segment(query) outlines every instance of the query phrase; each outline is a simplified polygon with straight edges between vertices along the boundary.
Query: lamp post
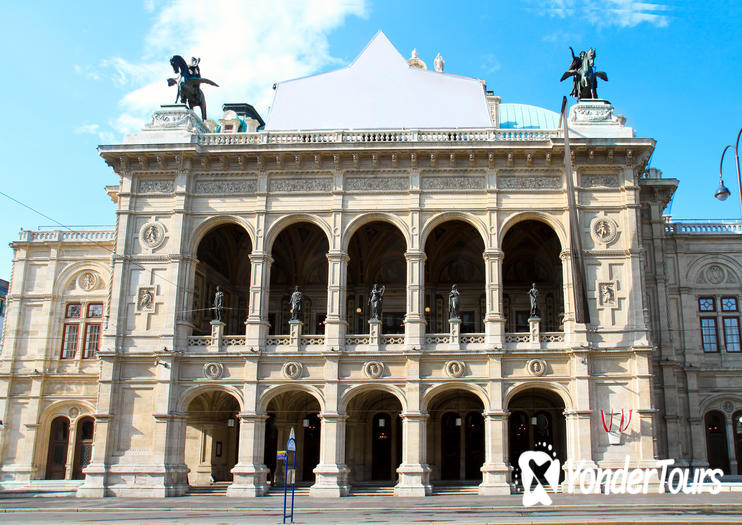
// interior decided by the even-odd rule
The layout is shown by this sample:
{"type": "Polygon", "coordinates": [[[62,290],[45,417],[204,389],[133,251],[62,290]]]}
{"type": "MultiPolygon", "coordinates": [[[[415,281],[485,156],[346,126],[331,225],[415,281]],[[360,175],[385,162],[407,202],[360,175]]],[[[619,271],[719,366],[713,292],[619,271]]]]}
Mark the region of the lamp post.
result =
{"type": "MultiPolygon", "coordinates": [[[[722,154],[720,162],[720,183],[718,189],[716,190],[715,197],[721,201],[725,200],[729,197],[730,193],[729,189],[724,185],[723,180],[722,170],[724,157],[728,149],[734,147],[730,144],[725,147],[722,154]]],[[[742,134],[742,127],[738,134],[734,149],[736,164],[736,169],[738,181],[738,189],[740,197],[740,210],[742,214],[742,180],[740,176],[739,145],[742,134]]]]}

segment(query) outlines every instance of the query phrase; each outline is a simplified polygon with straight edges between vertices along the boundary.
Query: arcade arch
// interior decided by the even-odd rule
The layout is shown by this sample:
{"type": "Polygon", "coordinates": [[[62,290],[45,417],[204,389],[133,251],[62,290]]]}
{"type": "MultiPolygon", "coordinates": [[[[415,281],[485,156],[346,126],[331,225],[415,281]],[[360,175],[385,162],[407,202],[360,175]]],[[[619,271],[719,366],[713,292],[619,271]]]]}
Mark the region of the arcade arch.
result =
{"type": "Polygon", "coordinates": [[[484,332],[483,320],[486,314],[484,247],[484,243],[479,232],[468,223],[460,220],[450,220],[435,227],[428,236],[425,245],[426,260],[425,267],[425,315],[428,326],[428,331],[438,333],[449,332],[449,295],[452,289],[452,285],[456,285],[459,292],[459,316],[461,320],[460,332],[465,333],[484,332]]]}
{"type": "Polygon", "coordinates": [[[185,463],[189,470],[188,479],[190,486],[207,485],[213,482],[232,481],[231,471],[237,462],[239,439],[239,418],[240,404],[234,396],[222,390],[210,390],[194,396],[187,405],[185,425],[185,463]]]}
{"type": "Polygon", "coordinates": [[[244,334],[245,330],[244,324],[248,311],[251,265],[249,256],[252,251],[252,243],[249,235],[243,227],[232,223],[227,223],[216,226],[208,231],[199,242],[196,251],[198,262],[196,266],[193,284],[193,294],[192,317],[195,335],[206,335],[211,333],[210,323],[214,318],[213,303],[217,285],[224,293],[224,311],[222,320],[225,324],[225,334],[232,335],[244,334]]]}
{"type": "Polygon", "coordinates": [[[541,331],[561,331],[564,312],[563,270],[560,255],[562,248],[558,235],[553,228],[544,222],[529,219],[515,224],[506,233],[502,242],[504,257],[502,268],[502,309],[507,332],[525,332],[529,330],[530,305],[528,292],[534,282],[539,292],[538,306],[541,320],[541,331]]]}
{"type": "Polygon", "coordinates": [[[269,307],[268,319],[271,334],[289,334],[290,306],[290,298],[296,286],[300,286],[303,296],[303,334],[324,334],[324,325],[327,309],[328,264],[327,257],[329,245],[325,232],[313,223],[305,222],[297,222],[288,226],[277,234],[271,250],[273,261],[270,274],[269,307]]]}
{"type": "Polygon", "coordinates": [[[461,480],[478,481],[482,479],[481,468],[485,461],[484,406],[481,399],[471,392],[459,389],[450,389],[439,393],[429,402],[427,429],[427,439],[428,463],[432,467],[431,477],[432,481],[456,481],[461,480]]]}
{"type": "Polygon", "coordinates": [[[382,324],[382,333],[404,333],[403,323],[406,312],[407,267],[405,258],[406,242],[403,234],[398,228],[388,222],[374,221],[361,226],[353,233],[348,246],[349,259],[348,264],[346,294],[346,304],[350,333],[368,333],[368,321],[370,316],[369,293],[375,283],[385,287],[383,301],[382,324]]]}
{"type": "Polygon", "coordinates": [[[345,449],[346,464],[350,469],[350,482],[364,482],[368,481],[391,482],[397,479],[397,469],[402,461],[402,438],[403,426],[400,416],[403,407],[398,398],[391,393],[379,390],[365,390],[357,393],[348,402],[346,411],[347,415],[345,449]]]}

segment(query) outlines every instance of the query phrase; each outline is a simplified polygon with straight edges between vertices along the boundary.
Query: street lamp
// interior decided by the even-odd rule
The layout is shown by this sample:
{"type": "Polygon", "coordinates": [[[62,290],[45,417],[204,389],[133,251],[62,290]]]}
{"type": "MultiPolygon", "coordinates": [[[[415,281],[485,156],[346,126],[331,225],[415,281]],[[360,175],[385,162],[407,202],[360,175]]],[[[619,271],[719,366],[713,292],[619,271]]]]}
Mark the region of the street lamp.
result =
{"type": "MultiPolygon", "coordinates": [[[[715,197],[721,201],[725,201],[730,195],[730,190],[724,185],[722,175],[722,170],[724,157],[728,149],[734,147],[730,144],[725,147],[722,154],[720,162],[720,181],[718,189],[716,190],[715,197]]],[[[740,198],[741,214],[742,212],[742,180],[740,176],[739,145],[742,134],[742,127],[738,134],[734,149],[736,164],[736,169],[738,181],[738,189],[740,198]]]]}

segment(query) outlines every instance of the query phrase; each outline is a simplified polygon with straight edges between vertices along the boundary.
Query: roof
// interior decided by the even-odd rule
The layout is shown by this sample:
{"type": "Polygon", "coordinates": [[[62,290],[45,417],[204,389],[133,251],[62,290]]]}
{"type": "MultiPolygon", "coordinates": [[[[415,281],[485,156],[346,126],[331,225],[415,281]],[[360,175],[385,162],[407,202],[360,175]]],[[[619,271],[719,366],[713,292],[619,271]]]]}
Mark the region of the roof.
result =
{"type": "Polygon", "coordinates": [[[478,79],[411,67],[383,33],[379,31],[352,64],[340,70],[277,83],[273,103],[265,125],[266,130],[440,128],[492,127],[493,123],[488,109],[483,82],[478,79]]]}
{"type": "Polygon", "coordinates": [[[498,105],[498,113],[499,127],[505,129],[559,129],[559,114],[541,107],[523,104],[507,103],[498,105]]]}

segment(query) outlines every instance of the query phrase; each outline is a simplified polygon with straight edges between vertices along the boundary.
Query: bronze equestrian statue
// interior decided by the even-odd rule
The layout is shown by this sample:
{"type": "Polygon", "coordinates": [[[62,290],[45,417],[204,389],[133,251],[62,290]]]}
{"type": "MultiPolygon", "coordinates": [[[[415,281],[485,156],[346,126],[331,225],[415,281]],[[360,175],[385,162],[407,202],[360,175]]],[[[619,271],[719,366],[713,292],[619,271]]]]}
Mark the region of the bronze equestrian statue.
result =
{"type": "Polygon", "coordinates": [[[175,55],[169,60],[174,72],[179,74],[177,78],[167,78],[168,86],[177,85],[177,92],[175,103],[180,102],[187,105],[192,110],[195,106],[200,106],[203,122],[207,118],[205,97],[200,85],[205,83],[217,87],[219,85],[209,79],[201,78],[199,65],[200,59],[192,58],[191,66],[188,66],[185,60],[179,55],[175,55]]]}
{"type": "Polygon", "coordinates": [[[606,72],[594,71],[594,65],[596,54],[595,48],[591,48],[586,52],[584,51],[580,52],[579,56],[575,56],[574,51],[571,46],[572,61],[568,69],[562,76],[560,82],[571,76],[573,77],[573,88],[570,95],[575,97],[579,100],[588,99],[598,99],[597,92],[597,79],[599,78],[605,81],[609,81],[606,72]]]}

